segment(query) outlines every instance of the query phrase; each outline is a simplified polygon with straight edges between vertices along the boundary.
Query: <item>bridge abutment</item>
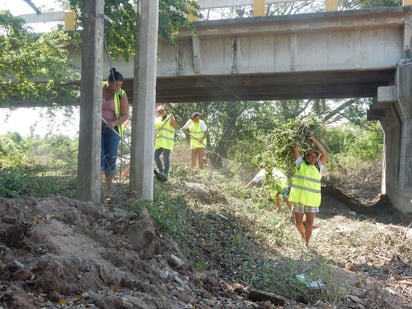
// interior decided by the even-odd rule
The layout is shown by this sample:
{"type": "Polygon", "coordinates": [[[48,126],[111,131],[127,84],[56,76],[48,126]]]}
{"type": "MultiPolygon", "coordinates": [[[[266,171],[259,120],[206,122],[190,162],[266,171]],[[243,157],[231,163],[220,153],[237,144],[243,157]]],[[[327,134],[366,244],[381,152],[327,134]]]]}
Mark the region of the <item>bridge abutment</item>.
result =
{"type": "Polygon", "coordinates": [[[400,158],[399,167],[400,171],[399,176],[399,183],[398,202],[404,212],[412,213],[412,206],[411,202],[412,196],[412,63],[406,63],[398,66],[396,79],[397,89],[397,100],[399,105],[401,122],[400,153],[400,158]]]}
{"type": "Polygon", "coordinates": [[[405,63],[399,65],[396,72],[395,86],[391,86],[379,87],[377,100],[373,105],[371,110],[368,114],[368,120],[379,120],[384,131],[385,141],[384,140],[383,170],[382,193],[386,193],[396,208],[405,213],[412,213],[412,206],[411,202],[412,196],[412,63],[405,63]]]}

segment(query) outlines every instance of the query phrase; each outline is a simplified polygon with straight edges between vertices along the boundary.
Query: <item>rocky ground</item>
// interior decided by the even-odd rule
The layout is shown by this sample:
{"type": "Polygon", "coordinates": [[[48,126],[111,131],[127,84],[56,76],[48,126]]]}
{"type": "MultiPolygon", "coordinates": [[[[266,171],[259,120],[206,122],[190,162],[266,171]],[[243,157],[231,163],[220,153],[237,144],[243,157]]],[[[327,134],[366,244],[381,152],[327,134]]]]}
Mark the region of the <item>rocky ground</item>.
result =
{"type": "MultiPolygon", "coordinates": [[[[183,255],[175,241],[168,236],[157,231],[148,213],[144,210],[138,215],[115,205],[133,203],[133,194],[125,193],[106,198],[100,206],[63,197],[56,197],[45,199],[0,199],[0,308],[180,308],[332,308],[331,304],[320,300],[309,305],[294,299],[279,295],[278,291],[266,292],[228,280],[230,269],[225,269],[226,261],[212,248],[208,248],[208,253],[200,253],[210,261],[208,268],[198,272],[188,257],[183,255]]],[[[332,276],[339,279],[339,285],[348,286],[344,302],[338,302],[338,308],[412,308],[412,244],[411,219],[396,212],[385,197],[363,197],[370,200],[368,204],[359,202],[353,195],[343,194],[338,186],[325,186],[322,210],[317,221],[319,227],[313,237],[314,248],[309,251],[299,247],[282,248],[284,256],[297,259],[304,255],[310,257],[311,261],[318,259],[333,259],[336,266],[332,276]]],[[[192,200],[215,207],[228,207],[230,200],[222,197],[217,183],[201,184],[192,180],[186,182],[187,194],[192,200]]],[[[198,231],[198,236],[188,235],[197,243],[208,231],[198,231]]],[[[297,233],[291,224],[290,233],[297,233]]]]}

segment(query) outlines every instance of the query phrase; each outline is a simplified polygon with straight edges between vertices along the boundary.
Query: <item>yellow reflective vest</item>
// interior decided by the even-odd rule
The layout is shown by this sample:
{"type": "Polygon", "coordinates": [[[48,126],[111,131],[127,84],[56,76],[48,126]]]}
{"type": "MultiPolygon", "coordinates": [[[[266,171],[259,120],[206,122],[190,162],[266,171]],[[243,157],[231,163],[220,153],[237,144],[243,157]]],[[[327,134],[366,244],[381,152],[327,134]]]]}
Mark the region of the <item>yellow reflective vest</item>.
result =
{"type": "Polygon", "coordinates": [[[190,120],[188,127],[190,135],[190,141],[191,149],[201,148],[205,148],[207,144],[207,139],[205,138],[201,143],[200,141],[204,136],[204,131],[202,131],[201,126],[202,120],[199,120],[197,123],[192,120],[190,120]]]}
{"type": "Polygon", "coordinates": [[[173,150],[174,146],[174,141],[175,129],[170,123],[170,116],[166,116],[164,120],[163,117],[156,117],[155,122],[155,149],[163,148],[164,149],[173,150]]]}
{"type": "MultiPolygon", "coordinates": [[[[120,97],[121,97],[126,93],[122,88],[118,88],[120,89],[117,89],[114,95],[114,99],[115,115],[115,119],[118,119],[120,115],[120,97]]],[[[119,125],[118,126],[118,132],[122,137],[123,133],[124,125],[123,123],[119,125]]],[[[103,88],[106,86],[108,86],[108,81],[104,81],[102,87],[103,88]]]]}
{"type": "Polygon", "coordinates": [[[307,164],[304,160],[300,165],[297,171],[292,179],[291,189],[289,197],[289,201],[311,207],[319,207],[321,202],[321,174],[319,170],[316,165],[307,164]]]}

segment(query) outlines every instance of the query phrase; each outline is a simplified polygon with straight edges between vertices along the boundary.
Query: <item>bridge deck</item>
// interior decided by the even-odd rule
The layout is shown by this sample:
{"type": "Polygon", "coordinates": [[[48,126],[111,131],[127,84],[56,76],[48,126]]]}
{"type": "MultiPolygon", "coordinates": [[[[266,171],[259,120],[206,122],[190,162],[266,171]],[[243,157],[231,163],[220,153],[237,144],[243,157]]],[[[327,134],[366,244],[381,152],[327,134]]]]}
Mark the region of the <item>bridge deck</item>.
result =
{"type": "MultiPolygon", "coordinates": [[[[326,12],[300,15],[255,17],[249,19],[206,21],[196,23],[197,34],[194,38],[189,32],[181,32],[178,47],[166,46],[159,41],[159,56],[157,86],[157,102],[182,102],[236,100],[267,100],[325,98],[375,97],[379,86],[393,85],[395,81],[395,72],[398,64],[410,47],[411,30],[408,22],[412,13],[411,6],[365,10],[336,12],[326,12]]],[[[131,91],[131,84],[126,83],[127,90],[131,91]]]]}

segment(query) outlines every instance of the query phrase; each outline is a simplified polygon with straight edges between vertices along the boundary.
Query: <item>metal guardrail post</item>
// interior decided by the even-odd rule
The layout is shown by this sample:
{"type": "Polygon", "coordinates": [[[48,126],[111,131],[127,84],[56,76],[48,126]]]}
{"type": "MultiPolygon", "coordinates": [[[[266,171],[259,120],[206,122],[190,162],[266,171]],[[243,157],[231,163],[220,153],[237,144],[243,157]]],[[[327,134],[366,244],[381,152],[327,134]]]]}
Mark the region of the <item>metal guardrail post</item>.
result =
{"type": "MultiPolygon", "coordinates": [[[[325,10],[328,11],[337,11],[338,9],[338,0],[325,0],[325,10]]],[[[412,1],[412,0],[408,0],[411,1],[412,1]]]]}
{"type": "Polygon", "coordinates": [[[253,8],[254,16],[265,16],[265,0],[253,0],[253,8]]]}
{"type": "Polygon", "coordinates": [[[67,31],[75,31],[76,15],[74,11],[67,11],[65,12],[64,13],[64,30],[67,31]]]}

